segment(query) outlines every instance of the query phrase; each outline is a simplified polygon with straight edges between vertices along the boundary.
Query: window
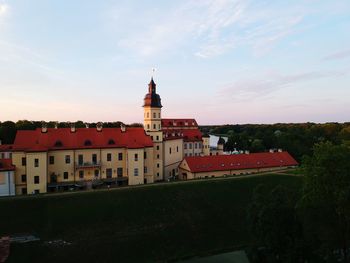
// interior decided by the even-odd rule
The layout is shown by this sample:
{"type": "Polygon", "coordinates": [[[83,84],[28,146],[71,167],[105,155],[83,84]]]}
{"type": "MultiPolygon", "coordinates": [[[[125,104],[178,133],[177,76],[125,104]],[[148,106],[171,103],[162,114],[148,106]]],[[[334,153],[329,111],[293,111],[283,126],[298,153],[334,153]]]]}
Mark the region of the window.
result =
{"type": "Polygon", "coordinates": [[[160,157],[159,153],[158,155],[157,153],[157,159],[161,158],[160,157]]]}
{"type": "Polygon", "coordinates": [[[91,146],[92,144],[93,143],[89,140],[86,140],[84,143],[85,146],[91,146]]]}
{"type": "Polygon", "coordinates": [[[192,154],[192,153],[190,153],[189,155],[191,158],[192,154]]]}
{"type": "Polygon", "coordinates": [[[65,162],[66,164],[70,164],[70,155],[66,155],[65,158],[65,162]]]}
{"type": "Polygon", "coordinates": [[[156,129],[156,124],[153,124],[153,129],[156,129]]]}
{"type": "Polygon", "coordinates": [[[123,175],[123,168],[119,167],[118,169],[117,167],[117,175],[118,177],[122,177],[123,175]]]}
{"type": "Polygon", "coordinates": [[[160,176],[158,172],[157,175],[158,178],[160,176]]]}
{"type": "Polygon", "coordinates": [[[97,163],[97,154],[92,154],[92,163],[95,164],[97,163]]]}
{"type": "Polygon", "coordinates": [[[68,178],[68,172],[64,172],[63,177],[64,180],[67,180],[68,178]]]}
{"type": "Polygon", "coordinates": [[[26,174],[22,174],[21,177],[21,182],[25,183],[27,179],[26,178],[26,174]]]}
{"type": "Polygon", "coordinates": [[[39,159],[36,158],[34,161],[34,167],[39,167],[39,159]]]}
{"type": "Polygon", "coordinates": [[[179,151],[179,147],[177,145],[176,149],[178,153],[179,151]]]}
{"type": "Polygon", "coordinates": [[[158,151],[160,149],[158,144],[156,148],[158,151]]]}
{"type": "Polygon", "coordinates": [[[144,152],[144,159],[147,159],[147,152],[144,152]]]}
{"type": "Polygon", "coordinates": [[[38,176],[34,176],[34,184],[39,184],[40,182],[40,177],[38,176]]]}
{"type": "Polygon", "coordinates": [[[83,160],[83,155],[79,154],[81,155],[78,155],[78,164],[81,165],[82,165],[84,161],[83,160]]]}
{"type": "Polygon", "coordinates": [[[59,140],[56,141],[54,146],[57,147],[62,147],[63,145],[61,141],[59,140]]]}
{"type": "Polygon", "coordinates": [[[161,118],[161,114],[159,112],[158,114],[159,120],[161,118]]]}
{"type": "Polygon", "coordinates": [[[22,190],[21,188],[22,194],[27,194],[27,188],[22,188],[22,190]]]}
{"type": "Polygon", "coordinates": [[[111,139],[108,141],[108,145],[114,145],[115,143],[116,142],[112,139],[111,139]]]}
{"type": "Polygon", "coordinates": [[[123,153],[118,153],[118,160],[121,161],[123,160],[123,153]]]}
{"type": "Polygon", "coordinates": [[[138,154],[134,154],[134,161],[138,161],[138,154]]]}
{"type": "Polygon", "coordinates": [[[82,171],[79,171],[79,178],[82,179],[84,178],[84,171],[80,170],[82,171]]]}
{"type": "Polygon", "coordinates": [[[185,153],[185,157],[187,157],[187,153],[185,153]]]}
{"type": "Polygon", "coordinates": [[[147,130],[151,129],[150,128],[150,125],[148,123],[147,125],[147,130]]]}
{"type": "Polygon", "coordinates": [[[195,149],[197,149],[198,145],[197,147],[197,143],[195,143],[194,147],[195,145],[195,149]]]}
{"type": "Polygon", "coordinates": [[[99,170],[95,169],[97,170],[94,170],[94,175],[95,177],[99,177],[99,170]]]}
{"type": "Polygon", "coordinates": [[[112,178],[112,170],[113,169],[109,168],[107,169],[106,170],[106,177],[108,178],[112,178]]]}
{"type": "Polygon", "coordinates": [[[138,168],[134,168],[134,176],[138,176],[139,174],[138,168]]]}
{"type": "Polygon", "coordinates": [[[159,136],[156,136],[156,140],[159,141],[159,136]]]}
{"type": "Polygon", "coordinates": [[[192,149],[192,143],[189,143],[189,149],[192,149]]]}
{"type": "Polygon", "coordinates": [[[184,144],[184,149],[187,149],[187,143],[184,144]]]}
{"type": "Polygon", "coordinates": [[[156,118],[156,113],[154,111],[153,116],[153,118],[156,118]]]}
{"type": "Polygon", "coordinates": [[[169,149],[169,154],[173,153],[172,152],[171,146],[169,149]]]}
{"type": "Polygon", "coordinates": [[[157,164],[157,168],[161,167],[160,166],[158,162],[157,164]]]}
{"type": "Polygon", "coordinates": [[[54,156],[49,156],[49,164],[52,165],[54,164],[54,156]]]}
{"type": "Polygon", "coordinates": [[[144,170],[145,175],[147,172],[147,167],[145,165],[144,170]]]}
{"type": "Polygon", "coordinates": [[[147,112],[147,118],[149,118],[149,112],[147,112]]]}
{"type": "Polygon", "coordinates": [[[159,123],[159,131],[161,129],[161,125],[159,123]]]}
{"type": "Polygon", "coordinates": [[[151,136],[151,140],[153,141],[153,136],[151,136]]]}
{"type": "Polygon", "coordinates": [[[26,158],[24,157],[22,157],[22,166],[26,166],[26,158]]]}
{"type": "Polygon", "coordinates": [[[109,161],[109,163],[112,159],[112,155],[113,154],[109,153],[107,155],[107,161],[109,161]]]}

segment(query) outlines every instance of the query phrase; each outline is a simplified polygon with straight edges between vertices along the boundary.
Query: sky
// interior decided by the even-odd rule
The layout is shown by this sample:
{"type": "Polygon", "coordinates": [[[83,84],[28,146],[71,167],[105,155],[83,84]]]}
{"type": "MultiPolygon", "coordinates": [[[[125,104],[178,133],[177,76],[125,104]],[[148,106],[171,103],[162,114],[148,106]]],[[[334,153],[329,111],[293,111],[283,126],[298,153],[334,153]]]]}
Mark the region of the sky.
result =
{"type": "Polygon", "coordinates": [[[143,121],[143,99],[152,74],[163,103],[162,115],[168,118],[195,118],[200,125],[217,124],[299,122],[350,122],[350,0],[295,0],[291,1],[237,0],[186,0],[166,1],[58,0],[54,1],[40,0],[0,0],[0,121],[35,120],[72,121],[81,120],[91,122],[121,121],[130,123],[143,121]]]}

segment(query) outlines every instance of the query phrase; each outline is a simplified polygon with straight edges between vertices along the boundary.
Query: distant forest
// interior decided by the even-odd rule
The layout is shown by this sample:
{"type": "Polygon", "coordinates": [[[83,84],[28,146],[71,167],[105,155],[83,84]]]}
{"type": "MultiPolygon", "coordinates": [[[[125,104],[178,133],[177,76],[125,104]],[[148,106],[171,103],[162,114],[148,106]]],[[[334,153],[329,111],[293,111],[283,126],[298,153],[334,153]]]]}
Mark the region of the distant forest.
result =
{"type": "MultiPolygon", "coordinates": [[[[3,144],[11,144],[15,141],[16,132],[19,130],[34,130],[42,127],[43,123],[42,121],[35,121],[22,120],[15,122],[10,121],[0,122],[0,139],[3,144]]],[[[57,126],[59,128],[69,128],[74,123],[76,128],[85,128],[87,124],[90,127],[96,127],[97,123],[87,123],[82,121],[72,122],[62,122],[48,121],[50,122],[45,122],[48,128],[53,128],[57,126]]],[[[111,128],[120,127],[123,123],[119,121],[114,122],[104,122],[103,125],[104,128],[111,128]]],[[[135,123],[125,126],[129,127],[142,127],[143,125],[139,123],[135,123]]]]}
{"type": "Polygon", "coordinates": [[[329,141],[336,145],[343,144],[350,145],[350,122],[345,123],[333,123],[317,124],[313,123],[287,124],[282,123],[269,125],[261,124],[226,125],[208,126],[202,126],[201,130],[206,133],[229,137],[225,147],[225,151],[242,150],[247,150],[251,152],[257,152],[266,151],[270,149],[280,149],[288,151],[295,158],[300,162],[304,155],[311,155],[314,144],[326,141],[329,141]]]}

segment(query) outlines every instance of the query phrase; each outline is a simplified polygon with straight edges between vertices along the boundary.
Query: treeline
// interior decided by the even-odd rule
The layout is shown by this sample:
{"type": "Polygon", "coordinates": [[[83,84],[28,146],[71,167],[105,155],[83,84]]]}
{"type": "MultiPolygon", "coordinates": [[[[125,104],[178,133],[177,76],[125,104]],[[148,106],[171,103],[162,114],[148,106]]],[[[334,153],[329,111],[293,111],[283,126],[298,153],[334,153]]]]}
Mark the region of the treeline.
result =
{"type": "MultiPolygon", "coordinates": [[[[18,130],[34,130],[42,127],[43,123],[42,121],[36,121],[20,120],[16,122],[8,121],[0,122],[0,139],[3,144],[13,144],[16,134],[18,130]]],[[[56,126],[59,128],[69,128],[73,123],[76,128],[85,128],[87,124],[90,127],[96,127],[97,123],[89,123],[81,121],[71,122],[62,122],[50,121],[45,123],[48,128],[55,128],[56,126]]],[[[122,125],[126,125],[123,122],[118,121],[114,122],[104,122],[103,125],[104,128],[118,128],[122,125]]],[[[143,125],[139,123],[135,123],[125,126],[129,127],[143,127],[143,125]]]]}
{"type": "Polygon", "coordinates": [[[233,125],[211,126],[201,126],[202,131],[207,133],[225,136],[227,136],[228,140],[225,146],[225,151],[242,150],[248,150],[251,152],[255,152],[266,151],[270,149],[282,149],[290,152],[299,162],[303,155],[310,155],[312,152],[312,148],[315,143],[319,143],[325,141],[329,141],[335,144],[340,144],[342,143],[349,144],[350,140],[350,122],[345,123],[332,123],[318,124],[312,123],[290,124],[281,124],[261,125],[255,124],[233,125]]]}
{"type": "Polygon", "coordinates": [[[260,185],[254,191],[252,202],[248,208],[247,221],[250,227],[254,242],[251,247],[251,262],[256,263],[268,262],[270,263],[319,262],[350,262],[350,152],[350,148],[345,145],[335,145],[328,142],[315,145],[312,156],[305,157],[302,168],[303,184],[299,192],[293,191],[289,188],[278,186],[272,190],[268,185],[260,185]]]}

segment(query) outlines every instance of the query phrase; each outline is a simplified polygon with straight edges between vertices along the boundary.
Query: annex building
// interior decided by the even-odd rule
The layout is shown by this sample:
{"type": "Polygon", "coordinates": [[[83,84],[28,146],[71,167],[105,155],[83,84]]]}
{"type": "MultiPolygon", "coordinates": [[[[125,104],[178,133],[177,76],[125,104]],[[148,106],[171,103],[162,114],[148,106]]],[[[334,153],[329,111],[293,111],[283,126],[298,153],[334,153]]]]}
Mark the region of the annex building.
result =
{"type": "Polygon", "coordinates": [[[156,85],[152,77],[148,87],[148,91],[144,98],[144,120],[143,127],[134,127],[106,128],[100,123],[97,127],[77,128],[73,125],[69,128],[49,128],[44,124],[42,128],[34,130],[18,130],[13,145],[0,145],[0,195],[17,195],[42,193],[84,188],[110,187],[145,184],[174,179],[192,179],[235,174],[234,170],[254,172],[258,170],[293,166],[297,163],[286,153],[267,153],[268,155],[257,155],[253,154],[232,156],[223,155],[224,140],[220,139],[215,150],[210,148],[209,135],[202,134],[195,119],[182,118],[184,119],[163,118],[161,98],[156,90],[156,85]],[[269,167],[259,167],[267,162],[269,167]]]}

